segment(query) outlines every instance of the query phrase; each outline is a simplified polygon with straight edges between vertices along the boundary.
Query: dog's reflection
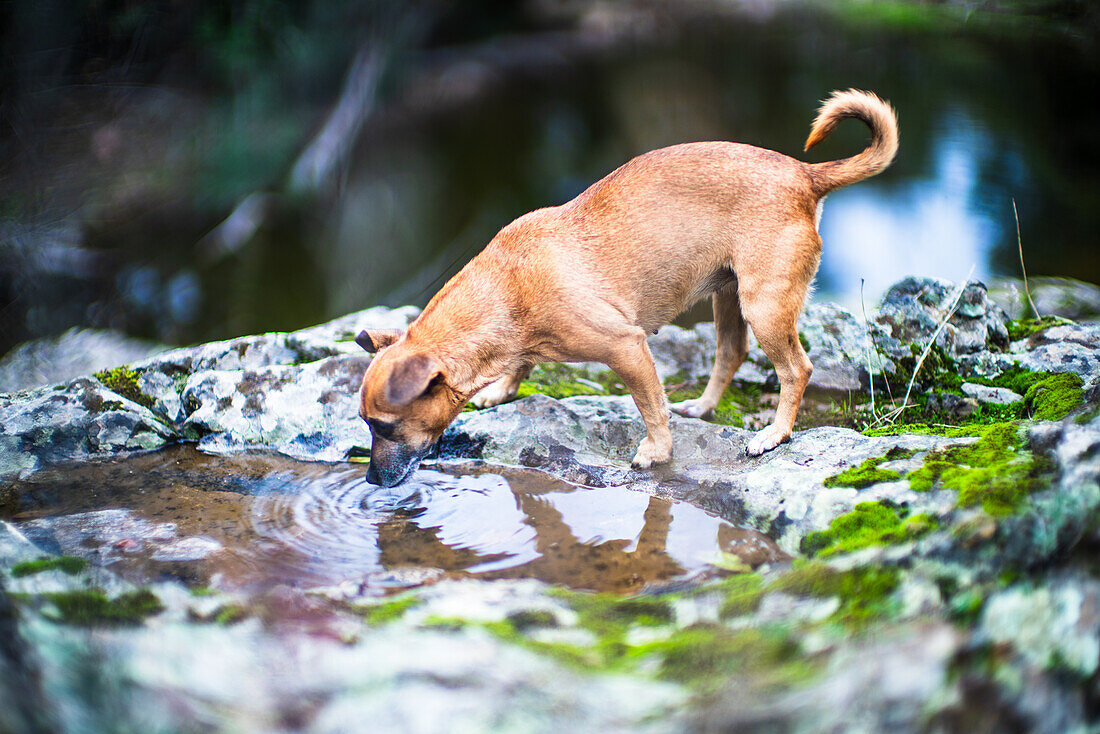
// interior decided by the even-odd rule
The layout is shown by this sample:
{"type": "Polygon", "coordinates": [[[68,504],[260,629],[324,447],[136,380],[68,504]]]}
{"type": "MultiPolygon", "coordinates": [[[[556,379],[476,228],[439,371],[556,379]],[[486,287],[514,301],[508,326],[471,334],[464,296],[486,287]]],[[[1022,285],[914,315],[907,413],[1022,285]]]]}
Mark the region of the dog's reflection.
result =
{"type": "Polygon", "coordinates": [[[689,504],[619,488],[577,489],[553,481],[533,488],[527,476],[521,489],[500,476],[497,483],[485,483],[475,492],[458,492],[447,498],[454,503],[440,510],[437,496],[426,500],[423,507],[401,512],[378,526],[379,560],[385,568],[431,567],[461,574],[475,574],[480,578],[535,578],[551,583],[592,590],[622,592],[696,571],[718,558],[721,552],[736,554],[750,568],[783,556],[772,540],[758,532],[736,527],[689,504]]]}

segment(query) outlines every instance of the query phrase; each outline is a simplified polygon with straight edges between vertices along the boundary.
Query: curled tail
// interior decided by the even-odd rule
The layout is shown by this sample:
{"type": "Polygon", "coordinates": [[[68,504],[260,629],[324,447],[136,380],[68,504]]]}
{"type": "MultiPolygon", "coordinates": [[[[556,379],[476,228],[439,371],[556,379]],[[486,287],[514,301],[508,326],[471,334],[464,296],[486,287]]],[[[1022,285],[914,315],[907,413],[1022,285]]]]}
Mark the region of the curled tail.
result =
{"type": "Polygon", "coordinates": [[[850,158],[814,164],[806,164],[812,178],[814,192],[820,197],[835,189],[851,184],[882,172],[894,160],[898,147],[898,129],[896,113],[891,105],[872,93],[852,89],[845,91],[837,91],[822,104],[805,145],[806,151],[826,138],[841,120],[852,117],[861,120],[871,129],[871,143],[864,151],[850,158]]]}

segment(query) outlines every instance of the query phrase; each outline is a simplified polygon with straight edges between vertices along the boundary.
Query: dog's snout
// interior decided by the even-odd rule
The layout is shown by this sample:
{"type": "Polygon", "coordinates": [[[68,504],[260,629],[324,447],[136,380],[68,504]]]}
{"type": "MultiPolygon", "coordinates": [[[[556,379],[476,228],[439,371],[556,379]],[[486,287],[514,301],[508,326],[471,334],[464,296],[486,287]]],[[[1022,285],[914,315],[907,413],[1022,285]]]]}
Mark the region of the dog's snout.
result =
{"type": "Polygon", "coordinates": [[[416,470],[427,448],[411,447],[382,438],[375,433],[372,440],[371,459],[366,476],[367,482],[384,487],[392,487],[401,483],[416,470]]]}

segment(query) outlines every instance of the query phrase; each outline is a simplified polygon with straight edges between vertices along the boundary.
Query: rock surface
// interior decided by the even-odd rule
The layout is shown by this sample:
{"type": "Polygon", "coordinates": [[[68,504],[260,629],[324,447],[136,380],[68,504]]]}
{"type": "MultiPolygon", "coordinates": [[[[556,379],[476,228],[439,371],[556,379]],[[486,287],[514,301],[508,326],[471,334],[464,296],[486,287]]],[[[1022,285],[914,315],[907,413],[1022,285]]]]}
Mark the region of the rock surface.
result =
{"type": "MultiPolygon", "coordinates": [[[[1057,316],[1077,321],[1095,321],[1100,319],[1100,286],[1070,278],[1037,277],[1028,279],[1031,299],[1042,316],[1057,316]]],[[[990,295],[1014,320],[1033,316],[1022,279],[1001,279],[991,284],[990,295]]]]}
{"type": "Polygon", "coordinates": [[[835,517],[851,510],[858,502],[888,500],[922,511],[944,512],[953,504],[953,494],[912,492],[906,482],[885,483],[861,490],[850,487],[824,488],[824,480],[866,460],[899,449],[921,453],[948,445],[968,443],[973,440],[910,435],[869,438],[849,429],[825,427],[795,433],[790,443],[759,457],[747,457],[745,448],[753,432],[673,415],[674,463],[654,471],[636,472],[626,468],[644,432],[630,397],[577,397],[557,400],[537,395],[488,411],[463,414],[440,440],[440,455],[445,458],[477,458],[496,463],[534,467],[588,487],[628,484],[639,491],[685,499],[721,516],[736,518],[773,536],[786,551],[797,553],[799,540],[808,532],[824,528],[835,517]]]}
{"type": "Polygon", "coordinates": [[[1010,344],[1006,325],[1009,319],[1003,309],[991,300],[984,284],[972,280],[960,291],[954,284],[944,281],[909,277],[892,286],[885,294],[875,321],[889,330],[891,337],[897,341],[881,347],[891,354],[899,349],[898,344],[925,344],[936,331],[942,321],[947,317],[947,323],[935,341],[947,354],[955,356],[983,351],[1005,351],[1010,344]]]}
{"type": "MultiPolygon", "coordinates": [[[[834,411],[760,458],[744,453],[752,430],[673,415],[674,462],[647,472],[627,468],[644,428],[629,396],[609,395],[603,367],[583,364],[578,384],[596,394],[555,399],[539,393],[492,409],[463,413],[444,435],[428,468],[458,472],[530,472],[569,485],[557,501],[579,503],[585,488],[628,488],[643,498],[644,527],[655,527],[653,498],[673,498],[777,542],[780,548],[758,565],[728,554],[708,574],[675,577],[626,596],[594,595],[527,578],[483,579],[408,560],[393,564],[384,581],[353,575],[316,587],[286,583],[234,586],[197,572],[207,558],[233,563],[233,553],[214,538],[182,532],[168,508],[126,508],[95,497],[32,496],[25,478],[53,465],[114,457],[188,440],[207,452],[273,451],[302,460],[340,462],[369,442],[354,396],[370,358],[351,341],[361,328],[402,328],[417,310],[374,308],[299,332],[246,337],[137,358],[111,379],[88,376],[0,396],[0,730],[136,730],[343,731],[352,720],[395,731],[1087,731],[1094,727],[1100,638],[1100,588],[1094,559],[1100,532],[1100,325],[1048,324],[1010,342],[1008,317],[983,286],[910,278],[894,286],[868,323],[828,303],[808,307],[798,326],[815,369],[813,387],[837,396],[834,411]],[[870,435],[829,423],[868,424],[882,408],[944,319],[926,374],[953,384],[920,386],[918,406],[933,422],[952,412],[963,430],[902,426],[897,435],[870,435]],[[1027,418],[1040,396],[991,384],[1016,367],[1069,381],[1059,417],[1004,431],[1005,420],[1027,418]],[[983,491],[1004,476],[1020,476],[1028,487],[998,506],[964,501],[965,475],[983,491]],[[20,702],[4,697],[14,684],[30,686],[20,702]],[[877,408],[862,404],[874,379],[877,408]]],[[[698,383],[709,375],[715,343],[712,323],[686,329],[668,326],[649,340],[661,377],[670,383],[698,383]]],[[[736,386],[764,414],[776,379],[766,356],[754,345],[736,386]]],[[[381,529],[405,500],[335,492],[321,497],[381,529]]],[[[427,520],[385,529],[387,543],[409,543],[406,560],[440,550],[427,520]]],[[[620,540],[592,517],[584,538],[633,555],[655,539],[620,540]]],[[[229,481],[175,494],[181,504],[201,490],[232,504],[245,484],[229,481]]],[[[470,551],[464,528],[498,523],[491,513],[457,522],[451,556],[470,551]]],[[[254,516],[228,513],[226,527],[247,522],[263,547],[270,529],[254,516]]],[[[542,495],[526,509],[561,521],[568,513],[542,495]]],[[[263,490],[290,499],[307,494],[289,480],[263,490]]],[[[542,554],[559,552],[561,537],[535,543],[542,554]]],[[[348,551],[386,555],[380,544],[348,551]]]]}
{"type": "Polygon", "coordinates": [[[58,384],[108,368],[144,359],[164,351],[167,347],[131,338],[114,331],[74,328],[55,338],[42,339],[22,344],[0,359],[0,392],[11,392],[58,384]]]}

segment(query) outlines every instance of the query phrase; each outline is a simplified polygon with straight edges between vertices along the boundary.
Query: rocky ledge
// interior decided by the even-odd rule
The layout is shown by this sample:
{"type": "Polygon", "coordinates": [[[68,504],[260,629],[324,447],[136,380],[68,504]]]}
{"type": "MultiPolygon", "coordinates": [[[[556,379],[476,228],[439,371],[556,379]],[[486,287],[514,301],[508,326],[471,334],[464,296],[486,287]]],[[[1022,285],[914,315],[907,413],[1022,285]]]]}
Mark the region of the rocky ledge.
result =
{"type": "MultiPolygon", "coordinates": [[[[1043,284],[1044,319],[1012,320],[983,286],[910,278],[893,286],[867,322],[831,304],[810,305],[800,321],[800,333],[816,371],[792,441],[757,459],[744,454],[751,433],[770,420],[776,386],[771,366],[756,346],[710,422],[673,416],[674,462],[655,471],[631,472],[628,461],[645,429],[615,375],[593,364],[537,368],[512,404],[461,414],[427,466],[524,466],[581,487],[627,487],[641,494],[681,501],[769,536],[793,562],[772,559],[754,567],[730,556],[713,574],[646,586],[628,597],[568,591],[534,580],[447,579],[380,600],[355,580],[321,588],[195,595],[177,580],[126,578],[126,574],[48,548],[10,521],[0,527],[0,637],[0,679],[47,681],[33,689],[43,707],[58,695],[72,696],[64,724],[102,715],[106,726],[188,730],[213,720],[222,728],[332,731],[363,715],[406,731],[477,730],[1088,731],[1100,710],[1100,588],[1094,553],[1100,543],[1100,341],[1095,286],[1043,284]],[[91,587],[103,598],[91,606],[127,617],[127,625],[97,623],[81,638],[64,600],[91,587]],[[78,692],[72,660],[96,667],[105,650],[125,664],[102,679],[100,692],[78,692]],[[291,606],[325,622],[301,634],[278,630],[271,609],[291,606]],[[268,662],[300,660],[293,676],[265,673],[268,662]],[[113,702],[110,714],[95,708],[104,695],[113,702]],[[258,680],[256,692],[233,682],[258,680]]],[[[30,480],[45,468],[189,442],[215,455],[262,449],[309,461],[341,462],[362,454],[367,437],[354,396],[369,358],[351,340],[362,327],[405,327],[417,310],[371,308],[317,327],[168,351],[59,384],[0,394],[0,508],[14,519],[30,480]]],[[[712,323],[664,328],[649,341],[672,400],[694,396],[706,380],[715,347],[712,323]]],[[[8,702],[0,693],[0,730],[44,721],[33,696],[8,702]]]]}

